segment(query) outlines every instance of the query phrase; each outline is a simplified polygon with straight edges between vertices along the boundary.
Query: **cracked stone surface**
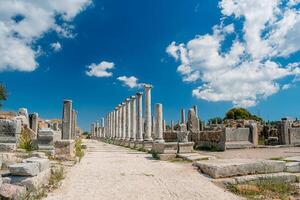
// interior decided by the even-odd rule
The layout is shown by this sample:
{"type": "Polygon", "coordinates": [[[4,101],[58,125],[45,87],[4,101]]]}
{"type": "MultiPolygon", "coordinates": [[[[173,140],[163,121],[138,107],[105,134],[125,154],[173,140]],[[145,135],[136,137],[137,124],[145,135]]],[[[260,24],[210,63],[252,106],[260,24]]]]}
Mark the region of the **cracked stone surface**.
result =
{"type": "Polygon", "coordinates": [[[240,198],[213,184],[209,178],[201,174],[194,169],[190,163],[174,163],[166,161],[162,161],[152,160],[151,155],[141,152],[135,151],[121,147],[102,143],[96,141],[90,140],[86,142],[87,144],[87,150],[86,154],[80,163],[71,168],[67,173],[66,178],[64,179],[61,187],[48,195],[46,199],[51,200],[95,199],[107,200],[116,199],[137,199],[142,200],[151,199],[190,199],[226,199],[231,200],[240,198]]]}

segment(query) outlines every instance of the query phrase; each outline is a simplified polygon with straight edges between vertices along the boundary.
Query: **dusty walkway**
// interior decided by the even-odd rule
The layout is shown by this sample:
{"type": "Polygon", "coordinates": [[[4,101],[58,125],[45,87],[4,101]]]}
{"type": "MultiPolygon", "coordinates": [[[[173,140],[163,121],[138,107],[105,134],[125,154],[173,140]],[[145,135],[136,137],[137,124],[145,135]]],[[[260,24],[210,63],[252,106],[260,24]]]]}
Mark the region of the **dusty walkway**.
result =
{"type": "Polygon", "coordinates": [[[266,148],[236,149],[228,150],[221,152],[215,152],[199,151],[199,153],[206,155],[212,155],[217,157],[218,158],[222,158],[227,159],[236,158],[257,159],[265,159],[278,158],[282,158],[294,156],[299,156],[300,154],[300,147],[268,147],[270,148],[266,148]]]}
{"type": "Polygon", "coordinates": [[[216,186],[206,177],[198,173],[191,165],[191,163],[174,163],[163,161],[152,160],[149,154],[142,153],[124,148],[95,141],[88,141],[88,150],[83,160],[69,171],[66,178],[63,182],[62,186],[53,193],[48,195],[48,200],[91,200],[95,199],[108,200],[124,199],[125,200],[140,200],[176,199],[180,200],[203,199],[207,200],[210,199],[229,199],[227,200],[238,199],[234,195],[216,186]]]}

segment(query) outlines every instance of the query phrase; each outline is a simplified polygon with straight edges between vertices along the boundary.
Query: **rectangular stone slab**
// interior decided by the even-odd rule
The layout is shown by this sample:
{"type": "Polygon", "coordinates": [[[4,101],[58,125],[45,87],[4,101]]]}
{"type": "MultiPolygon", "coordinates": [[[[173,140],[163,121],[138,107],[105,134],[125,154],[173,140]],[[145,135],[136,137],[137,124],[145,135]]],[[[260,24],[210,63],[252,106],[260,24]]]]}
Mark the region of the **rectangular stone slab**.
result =
{"type": "Polygon", "coordinates": [[[10,172],[12,175],[23,176],[34,176],[38,174],[40,172],[39,165],[38,163],[16,163],[18,164],[9,165],[8,168],[10,172]]]}
{"type": "Polygon", "coordinates": [[[24,159],[23,162],[26,163],[37,163],[39,164],[39,168],[40,172],[41,172],[50,168],[50,162],[49,160],[45,158],[32,157],[30,158],[24,159]]]}
{"type": "Polygon", "coordinates": [[[270,173],[283,172],[285,168],[285,162],[283,161],[268,160],[246,159],[218,159],[220,160],[215,160],[197,161],[194,165],[198,167],[202,172],[212,177],[213,178],[223,178],[235,176],[239,176],[253,174],[263,174],[270,173]]]}

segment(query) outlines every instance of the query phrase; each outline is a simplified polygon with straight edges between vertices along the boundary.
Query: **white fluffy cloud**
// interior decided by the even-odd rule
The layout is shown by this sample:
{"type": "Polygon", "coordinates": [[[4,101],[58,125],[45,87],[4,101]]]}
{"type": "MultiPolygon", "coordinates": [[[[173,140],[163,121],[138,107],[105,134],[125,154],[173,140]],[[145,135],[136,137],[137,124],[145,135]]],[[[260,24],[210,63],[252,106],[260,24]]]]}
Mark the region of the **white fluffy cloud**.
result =
{"type": "Polygon", "coordinates": [[[62,49],[62,45],[58,42],[54,42],[56,43],[51,43],[50,46],[53,50],[55,52],[57,52],[61,50],[62,49]]]}
{"type": "Polygon", "coordinates": [[[195,97],[210,101],[230,101],[236,106],[240,106],[244,107],[255,106],[260,100],[276,93],[281,89],[287,89],[292,85],[288,83],[280,86],[279,80],[290,76],[295,76],[293,82],[297,81],[300,73],[299,64],[299,59],[286,65],[282,64],[279,60],[285,60],[285,62],[291,62],[288,58],[296,52],[300,51],[300,21],[299,0],[282,1],[278,0],[271,1],[269,0],[251,1],[247,0],[222,0],[219,4],[222,14],[220,25],[213,26],[213,34],[199,35],[185,44],[177,44],[173,41],[166,49],[167,53],[181,63],[176,70],[183,76],[183,81],[188,82],[192,82],[199,81],[201,84],[191,92],[195,97]],[[224,43],[227,47],[229,43],[229,48],[224,48],[224,43]],[[239,24],[242,24],[242,28],[239,28],[239,24]]]}
{"type": "Polygon", "coordinates": [[[63,37],[71,37],[72,35],[70,22],[77,14],[85,9],[91,2],[91,0],[67,0],[63,1],[59,0],[18,0],[8,1],[2,0],[0,4],[0,71],[8,70],[12,71],[16,70],[21,71],[34,71],[38,66],[36,59],[38,55],[38,48],[34,46],[36,45],[35,42],[47,32],[53,30],[63,37]],[[60,23],[57,22],[59,18],[60,23]]]}
{"type": "Polygon", "coordinates": [[[140,83],[138,83],[138,79],[136,77],[132,76],[129,77],[125,76],[121,76],[116,79],[122,82],[123,82],[124,85],[130,87],[128,88],[133,88],[140,87],[144,84],[140,83]]]}
{"type": "Polygon", "coordinates": [[[114,74],[112,72],[108,72],[109,69],[113,69],[114,67],[114,63],[112,62],[102,61],[102,62],[98,64],[92,63],[92,64],[88,66],[88,71],[86,71],[86,73],[88,76],[103,77],[110,77],[114,74]]]}

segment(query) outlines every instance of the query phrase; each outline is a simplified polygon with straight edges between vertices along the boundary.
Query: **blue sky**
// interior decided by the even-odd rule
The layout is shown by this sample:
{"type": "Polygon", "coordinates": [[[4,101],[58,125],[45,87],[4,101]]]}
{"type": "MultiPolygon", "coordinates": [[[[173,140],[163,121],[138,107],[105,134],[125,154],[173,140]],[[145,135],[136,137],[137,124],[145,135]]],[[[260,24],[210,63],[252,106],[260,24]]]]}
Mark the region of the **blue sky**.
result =
{"type": "Polygon", "coordinates": [[[88,130],[92,121],[103,116],[126,98],[140,90],[137,86],[141,83],[150,83],[154,85],[152,92],[152,103],[163,103],[165,120],[179,120],[179,110],[183,108],[187,109],[193,105],[198,105],[200,117],[205,120],[217,116],[223,116],[226,111],[234,106],[247,106],[250,111],[267,119],[274,120],[286,116],[299,117],[300,105],[299,83],[297,83],[299,55],[299,48],[290,45],[300,43],[296,35],[300,34],[298,1],[285,1],[279,5],[262,5],[271,9],[282,8],[281,16],[272,21],[271,17],[264,22],[276,24],[276,28],[268,26],[262,28],[259,37],[268,44],[260,42],[253,48],[249,45],[254,39],[247,36],[246,29],[253,31],[250,20],[246,28],[247,11],[230,4],[230,0],[219,1],[173,0],[158,1],[122,0],[77,0],[77,5],[60,5],[59,1],[55,4],[31,1],[27,2],[19,0],[19,4],[28,4],[24,10],[18,10],[12,5],[6,5],[6,13],[0,15],[0,20],[18,35],[7,36],[0,25],[0,41],[7,42],[0,44],[0,54],[4,61],[0,62],[0,81],[5,84],[9,92],[9,98],[4,104],[4,110],[16,110],[20,107],[27,107],[30,112],[38,112],[42,118],[57,118],[61,117],[63,99],[72,99],[78,112],[79,126],[88,130]],[[46,27],[30,15],[30,6],[44,9],[46,14],[53,14],[45,18],[50,25],[46,27]],[[280,24],[287,14],[294,11],[294,25],[288,28],[292,42],[285,39],[288,33],[282,31],[280,24]],[[110,63],[112,68],[97,76],[93,73],[87,76],[88,66],[93,65],[101,68],[101,62],[110,63]],[[8,26],[8,21],[18,14],[29,21],[20,28],[8,26]],[[117,78],[122,76],[138,78],[137,83],[133,82],[132,89],[117,78]],[[238,58],[229,53],[236,41],[240,44],[238,58]],[[234,59],[239,62],[228,68],[230,75],[221,73],[219,69],[231,64],[234,59]],[[215,41],[220,45],[218,51],[220,55],[216,55],[212,46],[215,41]],[[13,38],[14,49],[10,49],[7,37],[13,38]],[[219,81],[215,79],[224,76],[225,78],[219,81]],[[283,56],[284,49],[290,49],[283,56]],[[25,52],[16,52],[19,48],[25,52]],[[245,63],[252,65],[249,69],[245,63]],[[29,33],[26,27],[33,31],[29,33]],[[283,41],[278,44],[273,41],[283,41]],[[288,64],[294,64],[289,69],[288,64]],[[236,68],[241,70],[236,74],[236,68]],[[253,65],[260,66],[253,69],[253,65]]]}

